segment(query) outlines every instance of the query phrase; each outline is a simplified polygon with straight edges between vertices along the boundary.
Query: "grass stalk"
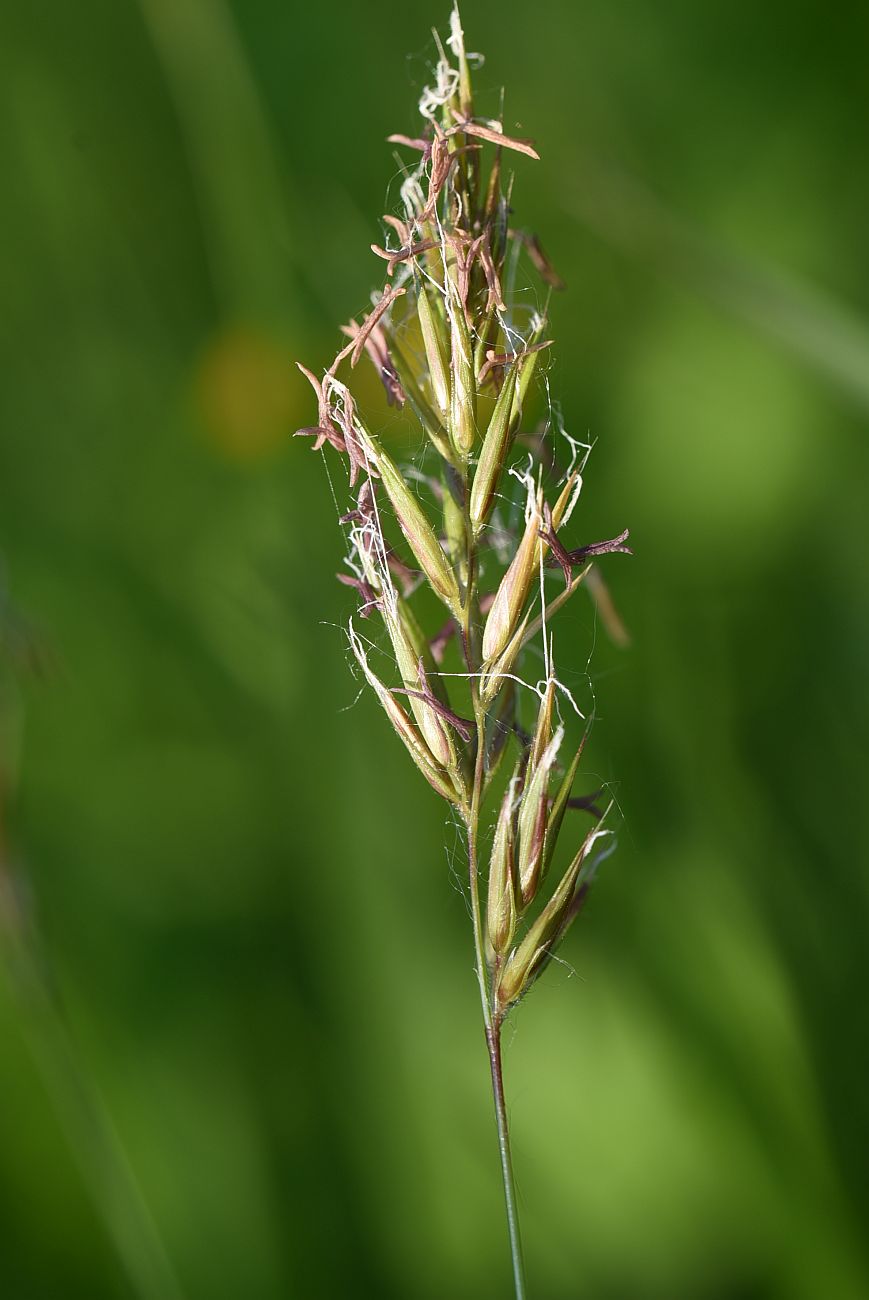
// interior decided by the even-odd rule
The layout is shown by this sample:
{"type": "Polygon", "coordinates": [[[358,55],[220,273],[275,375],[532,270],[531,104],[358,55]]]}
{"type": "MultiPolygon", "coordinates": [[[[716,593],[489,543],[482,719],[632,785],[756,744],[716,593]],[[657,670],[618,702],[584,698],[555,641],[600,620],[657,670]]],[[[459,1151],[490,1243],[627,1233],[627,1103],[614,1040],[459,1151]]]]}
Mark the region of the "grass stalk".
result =
{"type": "Polygon", "coordinates": [[[478,847],[483,787],[485,714],[480,705],[478,688],[473,686],[474,706],[477,734],[477,751],[471,804],[467,811],[469,885],[475,954],[475,969],[478,981],[486,1042],[490,1068],[514,1284],[516,1300],[525,1300],[526,1295],[524,1262],[504,1088],[501,1043],[501,1029],[503,1018],[493,1006],[492,992],[486,978],[486,965],[480,909],[478,847]]]}
{"type": "Polygon", "coordinates": [[[578,468],[557,475],[554,451],[522,428],[531,380],[551,353],[537,295],[524,303],[515,291],[510,238],[551,288],[562,287],[533,236],[510,229],[512,176],[502,185],[503,156],[539,157],[530,141],[506,134],[500,121],[476,115],[458,10],[453,11],[447,45],[440,44],[436,83],[421,96],[422,134],[389,137],[416,156],[401,185],[402,214],[386,213],[387,247],[372,244],[373,253],[387,262],[387,283],[365,318],[342,328],[350,340],[321,377],[300,364],[317,397],[317,422],[298,431],[345,456],[354,504],[340,519],[347,528],[347,571],[338,576],[359,594],[358,618],[373,621],[375,632],[364,637],[350,618],[347,635],[358,664],[419,771],[463,819],[467,832],[469,885],[475,964],[492,1086],[516,1300],[527,1294],[504,1088],[501,1033],[506,1016],[531,988],[581,909],[596,864],[588,855],[603,829],[591,831],[542,906],[537,907],[568,806],[600,816],[589,796],[570,799],[579,759],[558,760],[566,732],[560,703],[573,697],[555,671],[551,622],[586,577],[591,559],[627,549],[627,533],[572,549],[562,540],[581,487],[578,468]],[[415,445],[424,449],[413,464],[382,445],[396,421],[364,419],[339,368],[348,357],[351,371],[365,350],[383,384],[387,403],[423,426],[411,426],[415,445]],[[489,848],[485,908],[481,896],[485,804],[508,745],[519,745],[489,848]],[[535,684],[523,677],[522,650],[537,638],[546,677],[535,684]],[[393,686],[379,679],[368,660],[378,630],[393,686]],[[433,627],[416,593],[427,585],[441,607],[433,627]],[[551,561],[564,575],[563,591],[549,591],[551,561]],[[460,671],[440,671],[446,653],[454,654],[460,671]],[[513,451],[522,434],[537,455],[513,451]]]}

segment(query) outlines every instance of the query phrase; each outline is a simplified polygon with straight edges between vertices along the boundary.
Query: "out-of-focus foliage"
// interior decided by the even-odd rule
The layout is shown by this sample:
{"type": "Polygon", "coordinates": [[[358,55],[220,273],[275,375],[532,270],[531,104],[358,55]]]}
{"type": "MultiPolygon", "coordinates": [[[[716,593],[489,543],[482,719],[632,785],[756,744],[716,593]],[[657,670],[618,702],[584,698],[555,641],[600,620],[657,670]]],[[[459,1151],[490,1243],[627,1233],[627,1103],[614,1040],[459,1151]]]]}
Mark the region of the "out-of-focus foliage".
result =
{"type": "MultiPolygon", "coordinates": [[[[288,434],[311,419],[309,393],[290,361],[322,362],[383,271],[367,249],[396,190],[387,132],[411,128],[439,13],[418,4],[305,6],[269,0],[32,0],[0,9],[2,384],[0,395],[0,541],[12,595],[51,647],[49,678],[2,688],[7,853],[38,944],[45,1005],[11,959],[0,984],[0,1294],[12,1300],[128,1297],[130,1247],[150,1215],[188,1300],[300,1296],[499,1297],[508,1286],[500,1191],[456,835],[413,771],[349,673],[340,626],[353,598],[332,580],[340,546],[323,462],[288,434]]],[[[533,1295],[560,1300],[857,1300],[869,1294],[866,1048],[869,551],[869,265],[865,253],[867,7],[736,3],[468,3],[463,13],[469,47],[488,54],[476,84],[495,112],[506,84],[505,127],[537,138],[543,162],[517,166],[517,218],[537,230],[571,291],[554,304],[551,387],[570,431],[599,440],[587,471],[582,534],[602,537],[629,523],[637,556],[607,573],[634,641],[627,652],[608,645],[587,604],[572,615],[569,671],[582,686],[588,662],[599,714],[586,771],[614,785],[625,817],[619,850],[562,956],[571,963],[516,1014],[506,1064],[533,1295]]]]}

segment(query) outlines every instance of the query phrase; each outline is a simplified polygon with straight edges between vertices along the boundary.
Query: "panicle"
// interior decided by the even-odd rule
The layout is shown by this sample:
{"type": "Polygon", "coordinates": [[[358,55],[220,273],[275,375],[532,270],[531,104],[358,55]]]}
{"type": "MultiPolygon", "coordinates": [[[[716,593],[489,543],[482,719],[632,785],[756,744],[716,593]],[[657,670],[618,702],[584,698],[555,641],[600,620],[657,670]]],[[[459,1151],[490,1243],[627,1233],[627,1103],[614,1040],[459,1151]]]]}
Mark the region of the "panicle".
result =
{"type": "MultiPolygon", "coordinates": [[[[540,157],[533,142],[510,133],[502,119],[482,116],[475,102],[460,20],[455,10],[445,45],[439,43],[435,79],[421,97],[422,130],[388,137],[402,157],[401,205],[384,216],[384,235],[371,244],[383,281],[367,310],[342,328],[347,341],[324,373],[299,367],[313,389],[317,415],[299,433],[313,439],[314,449],[343,458],[354,500],[341,519],[350,549],[339,580],[352,590],[372,639],[364,641],[350,620],[349,643],[364,676],[413,762],[434,790],[458,809],[469,828],[480,826],[480,810],[509,750],[516,760],[492,832],[484,923],[493,1005],[502,1013],[525,993],[581,906],[588,889],[590,852],[602,830],[599,823],[590,831],[548,901],[541,897],[571,807],[599,817],[594,795],[572,796],[585,738],[564,767],[565,728],[558,714],[550,624],[601,558],[628,550],[626,531],[607,541],[576,545],[567,532],[583,484],[578,470],[560,471],[549,427],[535,429],[526,419],[552,343],[546,307],[516,291],[518,257],[542,282],[541,302],[563,284],[530,231],[511,228],[513,174],[540,157]],[[382,385],[383,418],[364,415],[350,388],[365,357],[382,385]],[[525,647],[542,633],[545,639],[531,665],[545,664],[546,682],[527,690],[525,647]],[[368,663],[374,644],[383,665],[383,678],[368,663]],[[529,465],[519,465],[518,446],[534,448],[529,465]]],[[[624,631],[602,579],[593,588],[606,593],[606,625],[624,631]]]]}

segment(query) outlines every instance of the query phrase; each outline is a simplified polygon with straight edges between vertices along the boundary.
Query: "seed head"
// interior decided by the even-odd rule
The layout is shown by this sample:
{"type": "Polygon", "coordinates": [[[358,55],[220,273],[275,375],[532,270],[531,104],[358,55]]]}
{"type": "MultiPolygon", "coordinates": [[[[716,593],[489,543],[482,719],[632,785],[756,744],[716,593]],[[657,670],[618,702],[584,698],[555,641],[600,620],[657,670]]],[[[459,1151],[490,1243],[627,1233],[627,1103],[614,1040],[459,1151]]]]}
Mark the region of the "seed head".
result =
{"type": "MultiPolygon", "coordinates": [[[[493,1024],[527,991],[583,904],[590,884],[591,849],[603,830],[596,824],[547,901],[545,885],[570,807],[599,817],[596,795],[572,795],[583,744],[562,774],[558,765],[566,734],[556,702],[571,695],[553,672],[552,619],[581,584],[592,563],[627,548],[628,533],[570,549],[567,530],[583,484],[578,469],[559,470],[557,440],[527,424],[536,388],[552,344],[546,312],[514,287],[537,275],[550,290],[564,287],[532,232],[512,228],[513,178],[539,158],[536,146],[475,105],[461,23],[455,10],[445,48],[439,42],[435,81],[421,97],[422,129],[388,137],[404,159],[399,208],[383,217],[385,236],[371,245],[382,280],[369,311],[344,327],[346,342],[325,372],[300,368],[314,391],[317,418],[301,430],[325,456],[340,455],[355,497],[342,516],[350,549],[339,581],[351,588],[371,641],[349,626],[350,645],[366,680],[419,771],[438,793],[456,807],[471,836],[472,900],[479,918],[476,848],[485,832],[484,802],[510,749],[515,763],[492,833],[483,931],[491,981],[487,993],[493,1024]],[[350,388],[364,353],[385,387],[384,418],[361,411],[350,388]],[[383,652],[383,679],[368,664],[369,647],[383,652]],[[536,658],[523,658],[527,644],[543,633],[536,658]],[[544,688],[532,686],[542,660],[547,678],[544,688]],[[515,448],[531,449],[528,465],[519,464],[515,448]],[[520,258],[529,263],[518,277],[513,273],[520,258]]],[[[607,591],[605,626],[621,627],[607,591]]]]}

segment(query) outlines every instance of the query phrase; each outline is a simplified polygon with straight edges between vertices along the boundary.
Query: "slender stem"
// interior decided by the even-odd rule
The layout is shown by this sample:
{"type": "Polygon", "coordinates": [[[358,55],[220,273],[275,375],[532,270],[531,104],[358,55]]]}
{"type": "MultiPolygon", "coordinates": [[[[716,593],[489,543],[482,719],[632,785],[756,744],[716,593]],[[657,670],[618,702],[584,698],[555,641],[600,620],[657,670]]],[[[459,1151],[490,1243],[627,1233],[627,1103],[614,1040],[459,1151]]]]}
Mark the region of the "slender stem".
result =
{"type": "Polygon", "coordinates": [[[485,747],[485,714],[480,704],[478,688],[474,682],[472,688],[475,720],[477,725],[477,752],[471,803],[467,813],[469,855],[469,880],[475,951],[475,961],[490,1065],[513,1273],[516,1300],[526,1300],[524,1265],[504,1091],[501,1052],[501,1016],[493,1009],[487,984],[480,909],[478,867],[478,837],[484,773],[485,747]]]}
{"type": "Polygon", "coordinates": [[[502,1016],[495,1003],[494,990],[488,981],[482,925],[479,889],[479,833],[485,781],[486,711],[480,699],[480,653],[478,629],[479,613],[477,545],[468,510],[468,469],[465,465],[465,552],[467,579],[460,630],[464,655],[468,669],[476,737],[476,749],[471,798],[464,811],[468,835],[469,884],[475,955],[475,963],[491,1076],[516,1300],[525,1300],[526,1293],[523,1256],[503,1082],[500,1033],[502,1016]]]}
{"type": "Polygon", "coordinates": [[[525,1293],[524,1264],[515,1184],[504,1090],[501,1051],[501,1019],[497,1015],[487,1033],[494,1100],[495,1106],[505,1199],[512,1258],[515,1290],[517,1300],[524,1300],[525,1293]]]}
{"type": "Polygon", "coordinates": [[[486,979],[486,968],[482,932],[479,892],[478,857],[478,839],[485,752],[484,741],[484,722],[478,699],[477,688],[473,686],[475,716],[477,724],[477,752],[471,803],[467,817],[470,898],[475,950],[475,967],[479,986],[484,1023],[488,1041],[493,1022],[492,1013],[486,979]]]}

